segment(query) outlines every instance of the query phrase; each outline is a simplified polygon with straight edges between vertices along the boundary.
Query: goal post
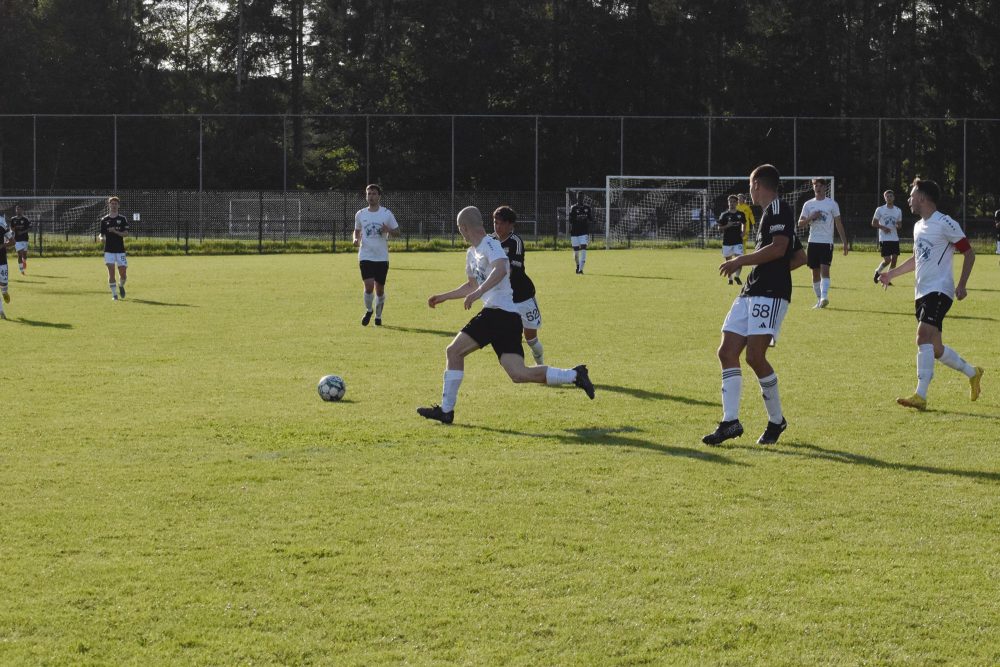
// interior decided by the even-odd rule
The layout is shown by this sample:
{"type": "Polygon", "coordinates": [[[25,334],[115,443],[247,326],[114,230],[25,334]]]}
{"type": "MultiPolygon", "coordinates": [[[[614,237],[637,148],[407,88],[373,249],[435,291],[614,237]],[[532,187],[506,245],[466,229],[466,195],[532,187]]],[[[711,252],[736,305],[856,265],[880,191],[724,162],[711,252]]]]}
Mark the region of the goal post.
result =
{"type": "MultiPolygon", "coordinates": [[[[655,227],[655,239],[694,244],[703,247],[719,234],[715,229],[717,217],[728,208],[727,199],[730,194],[748,193],[749,186],[747,176],[714,176],[610,175],[606,177],[603,199],[604,205],[605,248],[621,247],[625,241],[630,246],[636,237],[649,236],[651,227],[655,227]]],[[[812,197],[812,178],[822,178],[829,181],[829,197],[835,197],[835,179],[831,176],[795,176],[781,178],[782,188],[779,196],[797,210],[803,202],[812,197]]]]}

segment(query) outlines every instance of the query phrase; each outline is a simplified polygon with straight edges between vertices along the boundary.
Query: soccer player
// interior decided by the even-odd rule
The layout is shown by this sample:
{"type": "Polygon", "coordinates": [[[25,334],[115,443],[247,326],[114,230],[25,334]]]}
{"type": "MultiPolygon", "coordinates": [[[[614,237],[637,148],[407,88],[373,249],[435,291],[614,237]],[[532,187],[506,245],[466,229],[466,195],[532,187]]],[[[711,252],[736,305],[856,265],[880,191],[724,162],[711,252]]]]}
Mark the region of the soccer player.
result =
{"type": "Polygon", "coordinates": [[[4,216],[0,214],[0,295],[2,295],[2,303],[0,303],[0,319],[6,320],[7,318],[3,308],[3,304],[9,304],[11,299],[8,290],[9,271],[8,266],[7,249],[14,246],[14,234],[11,230],[4,216]]]}
{"type": "MultiPolygon", "coordinates": [[[[719,217],[718,227],[723,231],[722,252],[725,261],[744,254],[744,247],[743,242],[746,223],[747,219],[745,213],[737,209],[738,196],[729,194],[728,200],[728,210],[719,217]]],[[[729,277],[728,284],[732,285],[735,281],[737,285],[741,285],[740,273],[742,269],[737,269],[735,273],[729,277]]]]}
{"type": "Polygon", "coordinates": [[[896,267],[898,256],[900,252],[898,231],[902,224],[902,212],[900,208],[894,205],[894,192],[890,189],[883,193],[885,204],[876,209],[871,223],[872,227],[878,229],[879,248],[882,261],[874,272],[873,280],[875,284],[879,284],[879,274],[887,267],[891,269],[896,267]]]}
{"type": "Polygon", "coordinates": [[[748,245],[753,233],[753,229],[756,225],[756,220],[752,208],[746,201],[748,196],[740,192],[737,196],[738,201],[737,210],[743,212],[746,218],[746,225],[744,233],[744,245],[748,245]]]}
{"type": "Polygon", "coordinates": [[[480,210],[470,205],[461,210],[457,217],[458,231],[469,246],[466,258],[467,282],[448,292],[428,297],[429,308],[452,299],[463,299],[465,310],[470,309],[476,300],[482,299],[483,309],[467,323],[446,349],[446,370],[444,374],[441,405],[417,408],[418,415],[447,424],[453,423],[458,391],[464,377],[464,357],[488,344],[492,345],[500,364],[514,383],[531,382],[553,385],[572,384],[584,390],[591,400],[596,394],[585,365],[564,369],[540,365],[529,367],[525,366],[521,341],[521,317],[514,303],[509,273],[509,261],[499,242],[486,234],[480,210]]]}
{"type": "Polygon", "coordinates": [[[589,240],[589,227],[593,220],[591,207],[583,202],[583,195],[579,193],[577,202],[571,207],[568,213],[571,235],[571,244],[573,248],[577,274],[583,274],[589,240]]]}
{"type": "Polygon", "coordinates": [[[703,437],[704,444],[715,445],[743,434],[743,427],[738,417],[742,380],[740,356],[746,349],[746,360],[757,376],[768,416],[768,423],[763,434],[757,439],[758,444],[774,444],[787,426],[781,404],[776,373],[766,358],[769,345],[777,340],[790,301],[792,289],[791,271],[801,265],[805,259],[800,244],[796,243],[794,219],[791,207],[779,198],[780,176],[774,165],[764,164],[754,169],[750,176],[750,193],[752,201],[764,210],[758,228],[758,241],[754,252],[727,260],[720,267],[720,273],[729,276],[745,265],[753,267],[740,294],[734,301],[722,327],[722,339],[718,354],[722,370],[722,390],[723,418],[714,432],[703,437]]]}
{"type": "Polygon", "coordinates": [[[996,232],[996,254],[1000,256],[1000,208],[994,213],[994,217],[996,232]]]}
{"type": "Polygon", "coordinates": [[[824,179],[813,179],[812,184],[815,197],[807,201],[803,206],[798,223],[800,227],[809,227],[807,262],[812,272],[814,291],[818,300],[813,308],[824,308],[829,304],[830,266],[832,262],[834,241],[833,234],[835,227],[842,242],[844,256],[848,254],[847,238],[841,221],[839,205],[832,199],[827,197],[828,182],[824,179]]]}
{"type": "Polygon", "coordinates": [[[966,375],[970,382],[970,400],[975,401],[979,397],[984,369],[968,364],[953,349],[942,344],[942,322],[954,299],[963,300],[967,295],[967,285],[975,260],[975,253],[964,233],[956,221],[936,209],[942,191],[936,182],[918,177],[913,182],[909,200],[910,209],[920,217],[914,228],[913,256],[902,264],[881,274],[879,280],[886,287],[893,278],[915,270],[915,311],[917,322],[917,387],[915,393],[907,397],[897,398],[897,404],[919,410],[926,410],[928,389],[933,376],[935,360],[966,375]],[[953,281],[953,255],[956,250],[964,256],[958,284],[953,281]]]}
{"type": "Polygon", "coordinates": [[[15,204],[15,216],[10,219],[10,226],[14,234],[15,249],[17,253],[19,269],[22,275],[25,273],[29,242],[29,234],[32,224],[30,220],[23,215],[23,207],[19,204],[15,204]]]}
{"type": "Polygon", "coordinates": [[[368,207],[356,212],[353,239],[354,246],[359,247],[359,265],[364,287],[364,301],[366,312],[361,321],[362,326],[367,326],[372,318],[374,301],[376,326],[381,326],[383,309],[386,300],[385,285],[389,267],[388,236],[399,237],[400,231],[398,223],[390,210],[380,206],[382,187],[376,184],[369,184],[365,191],[368,207]]]}
{"type": "Polygon", "coordinates": [[[514,231],[516,220],[516,213],[510,206],[500,206],[493,213],[494,234],[491,236],[499,241],[509,261],[510,271],[510,282],[512,287],[514,303],[521,317],[525,341],[533,355],[536,365],[543,364],[543,347],[538,338],[538,331],[541,327],[542,321],[533,283],[526,273],[524,265],[525,250],[523,240],[514,231]]]}
{"type": "Polygon", "coordinates": [[[119,197],[113,196],[108,199],[108,207],[109,213],[100,220],[100,237],[104,242],[104,260],[109,274],[109,287],[113,300],[124,299],[126,295],[125,285],[127,277],[127,259],[124,240],[129,234],[129,224],[127,218],[119,213],[120,201],[119,197]],[[119,279],[117,286],[115,279],[115,268],[117,264],[119,279]]]}

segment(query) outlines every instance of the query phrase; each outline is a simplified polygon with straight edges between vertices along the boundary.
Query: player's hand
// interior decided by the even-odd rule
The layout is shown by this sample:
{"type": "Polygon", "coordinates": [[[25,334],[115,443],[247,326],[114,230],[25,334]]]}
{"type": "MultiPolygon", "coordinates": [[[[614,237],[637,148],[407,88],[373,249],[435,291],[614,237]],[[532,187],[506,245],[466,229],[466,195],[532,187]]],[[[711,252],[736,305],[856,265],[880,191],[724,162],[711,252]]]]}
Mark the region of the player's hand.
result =
{"type": "Polygon", "coordinates": [[[740,262],[742,255],[722,263],[719,267],[720,275],[727,277],[735,273],[742,266],[740,262]]]}
{"type": "Polygon", "coordinates": [[[428,306],[431,308],[435,308],[436,305],[443,302],[445,300],[439,295],[433,295],[428,298],[428,306]]]}
{"type": "Polygon", "coordinates": [[[955,291],[955,295],[957,300],[963,300],[967,295],[967,288],[961,285],[957,285],[955,291]]]}
{"type": "Polygon", "coordinates": [[[847,256],[849,251],[848,245],[846,243],[843,247],[843,252],[844,256],[847,256]]]}
{"type": "Polygon", "coordinates": [[[889,276],[889,272],[884,272],[879,274],[879,281],[884,289],[887,289],[891,281],[891,277],[889,276]]]}
{"type": "Polygon", "coordinates": [[[360,241],[359,239],[355,239],[351,242],[354,247],[358,247],[360,243],[360,241]]]}
{"type": "Polygon", "coordinates": [[[478,295],[475,290],[473,292],[466,296],[464,302],[464,307],[466,310],[470,310],[472,306],[479,297],[479,293],[478,295]]]}

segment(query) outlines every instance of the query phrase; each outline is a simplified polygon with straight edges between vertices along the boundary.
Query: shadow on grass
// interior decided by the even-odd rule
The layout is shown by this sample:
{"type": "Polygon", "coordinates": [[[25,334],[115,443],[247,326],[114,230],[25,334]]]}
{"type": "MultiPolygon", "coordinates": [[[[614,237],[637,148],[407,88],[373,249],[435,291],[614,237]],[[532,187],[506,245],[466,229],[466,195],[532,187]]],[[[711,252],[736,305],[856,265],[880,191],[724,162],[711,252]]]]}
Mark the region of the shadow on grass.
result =
{"type": "Polygon", "coordinates": [[[17,278],[16,281],[12,281],[13,284],[47,284],[47,281],[39,280],[32,280],[24,278],[17,278]]]}
{"type": "Polygon", "coordinates": [[[729,447],[729,449],[742,449],[756,451],[766,451],[780,455],[823,460],[854,465],[861,465],[880,469],[954,476],[1000,483],[1000,472],[992,472],[946,468],[916,464],[900,463],[882,460],[874,457],[840,450],[828,449],[807,443],[790,441],[780,443],[775,446],[754,446],[741,445],[729,447]]]}
{"type": "Polygon", "coordinates": [[[690,405],[695,405],[711,407],[719,407],[718,401],[711,402],[698,399],[652,391],[644,389],[612,385],[600,384],[594,384],[595,388],[602,391],[625,394],[637,398],[647,400],[665,400],[690,405]]]}
{"type": "Polygon", "coordinates": [[[153,300],[129,298],[125,300],[132,303],[136,303],[144,305],[167,307],[195,308],[199,306],[183,303],[176,303],[162,302],[153,300]]]}
{"type": "Polygon", "coordinates": [[[392,266],[391,269],[393,271],[409,271],[432,272],[442,272],[446,269],[429,268],[409,267],[402,267],[392,266]]]}
{"type": "Polygon", "coordinates": [[[628,426],[613,428],[589,428],[567,429],[561,432],[543,433],[530,433],[508,429],[501,429],[476,425],[454,424],[461,428],[528,438],[553,438],[565,445],[591,445],[632,448],[645,450],[676,457],[687,458],[713,463],[746,467],[748,464],[733,460],[728,457],[703,449],[674,446],[658,443],[629,434],[642,433],[639,428],[628,426]]]}
{"type": "MultiPolygon", "coordinates": [[[[831,308],[831,310],[835,310],[839,312],[848,312],[886,315],[903,316],[915,321],[914,313],[912,310],[904,312],[896,311],[889,311],[842,308],[831,308]]],[[[990,317],[959,315],[949,312],[946,319],[953,320],[967,320],[996,322],[1000,321],[994,318],[990,317]]]]}
{"type": "Polygon", "coordinates": [[[647,280],[672,280],[672,278],[664,276],[640,275],[618,274],[596,273],[587,272],[587,275],[594,275],[604,277],[647,280]]]}
{"type": "Polygon", "coordinates": [[[69,276],[58,276],[38,274],[31,273],[29,272],[31,276],[40,278],[55,279],[67,279],[69,276]]]}
{"type": "Polygon", "coordinates": [[[449,339],[453,338],[457,335],[458,331],[450,331],[430,329],[411,327],[394,326],[388,325],[382,325],[382,329],[412,333],[435,335],[449,338],[449,339]]]}
{"type": "Polygon", "coordinates": [[[32,320],[24,318],[16,318],[8,321],[20,324],[36,327],[61,329],[65,330],[74,328],[72,324],[68,323],[51,322],[32,320]]]}

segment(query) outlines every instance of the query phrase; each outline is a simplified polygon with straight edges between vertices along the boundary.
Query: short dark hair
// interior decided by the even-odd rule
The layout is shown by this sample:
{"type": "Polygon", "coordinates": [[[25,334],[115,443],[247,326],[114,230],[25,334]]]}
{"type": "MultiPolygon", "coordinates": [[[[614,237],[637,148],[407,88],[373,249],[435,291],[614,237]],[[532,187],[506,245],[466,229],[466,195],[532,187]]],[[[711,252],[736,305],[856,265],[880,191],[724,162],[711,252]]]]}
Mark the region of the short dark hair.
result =
{"type": "Polygon", "coordinates": [[[780,174],[775,166],[768,164],[762,164],[754,169],[750,176],[751,183],[756,180],[763,186],[772,191],[777,192],[780,186],[780,174]]]}
{"type": "Polygon", "coordinates": [[[829,185],[829,180],[825,178],[812,178],[811,181],[814,184],[821,184],[825,186],[829,185]]]}
{"type": "Polygon", "coordinates": [[[375,183],[371,183],[373,184],[368,184],[365,189],[366,193],[369,189],[373,189],[377,191],[377,192],[380,196],[383,194],[381,186],[375,183]]]}
{"type": "Polygon", "coordinates": [[[499,207],[493,212],[493,216],[500,219],[502,221],[512,224],[516,223],[517,214],[510,206],[504,205],[499,207]]]}
{"type": "Polygon", "coordinates": [[[727,202],[730,201],[738,200],[738,196],[734,194],[730,194],[727,198],[727,202]]]}
{"type": "Polygon", "coordinates": [[[918,176],[913,181],[911,185],[926,196],[936,205],[940,199],[941,191],[940,187],[935,181],[927,179],[922,179],[918,176]]]}

